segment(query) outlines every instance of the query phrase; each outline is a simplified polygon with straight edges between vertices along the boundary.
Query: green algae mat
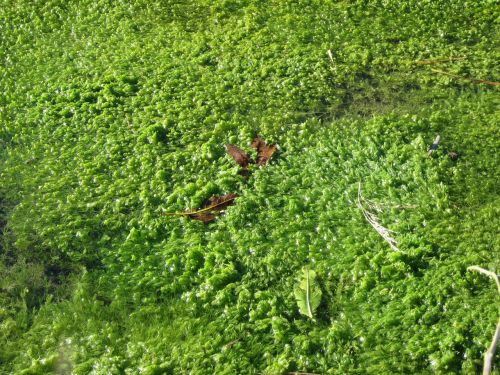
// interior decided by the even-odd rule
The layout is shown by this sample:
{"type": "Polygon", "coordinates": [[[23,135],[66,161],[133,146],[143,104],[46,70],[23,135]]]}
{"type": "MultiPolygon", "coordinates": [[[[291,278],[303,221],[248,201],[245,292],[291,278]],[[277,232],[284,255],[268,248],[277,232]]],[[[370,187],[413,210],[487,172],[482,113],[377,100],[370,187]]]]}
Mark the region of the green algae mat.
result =
{"type": "MultiPolygon", "coordinates": [[[[261,1],[257,0],[139,1],[1,1],[0,12],[0,373],[14,374],[373,374],[480,373],[500,315],[500,298],[492,279],[466,269],[474,265],[496,273],[500,272],[499,95],[498,1],[441,0],[437,1],[261,1]],[[231,197],[208,221],[189,214],[223,198],[231,197]],[[278,145],[267,162],[251,163],[244,160],[262,160],[262,149],[250,146],[258,134],[267,145],[278,145]],[[430,155],[428,151],[438,134],[441,142],[430,155]]],[[[499,354],[492,371],[500,374],[499,354]]]]}

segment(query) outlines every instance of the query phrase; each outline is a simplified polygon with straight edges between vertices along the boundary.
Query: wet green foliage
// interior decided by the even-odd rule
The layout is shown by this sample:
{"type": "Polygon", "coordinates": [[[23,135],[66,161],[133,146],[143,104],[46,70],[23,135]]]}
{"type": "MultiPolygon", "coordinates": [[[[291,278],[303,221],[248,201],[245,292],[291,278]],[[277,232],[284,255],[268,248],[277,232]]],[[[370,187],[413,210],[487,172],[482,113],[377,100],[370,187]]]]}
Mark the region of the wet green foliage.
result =
{"type": "Polygon", "coordinates": [[[307,316],[312,319],[316,309],[317,309],[321,302],[322,292],[316,281],[316,275],[315,271],[311,270],[307,267],[304,267],[294,288],[294,293],[300,313],[307,316]]]}
{"type": "Polygon", "coordinates": [[[478,373],[499,313],[496,291],[490,280],[465,271],[473,263],[492,270],[500,269],[498,169],[498,89],[437,74],[415,60],[465,57],[440,64],[439,68],[460,76],[499,81],[499,52],[494,48],[498,1],[354,1],[350,2],[221,0],[213,1],[4,1],[0,10],[0,369],[5,373],[192,374],[281,373],[300,370],[321,373],[478,373]],[[226,153],[224,144],[249,145],[256,134],[281,147],[265,168],[254,165],[248,180],[239,175],[239,167],[226,153]],[[314,271],[322,296],[312,320],[299,313],[293,289],[305,266],[314,271]],[[239,199],[211,224],[161,214],[199,208],[211,196],[238,193],[239,199]],[[377,206],[381,224],[392,230],[401,252],[393,251],[366,221],[356,204],[359,182],[365,198],[377,206]],[[429,158],[426,151],[438,133],[442,137],[440,148],[429,158]],[[451,150],[460,154],[455,161],[447,155],[451,150]]]}

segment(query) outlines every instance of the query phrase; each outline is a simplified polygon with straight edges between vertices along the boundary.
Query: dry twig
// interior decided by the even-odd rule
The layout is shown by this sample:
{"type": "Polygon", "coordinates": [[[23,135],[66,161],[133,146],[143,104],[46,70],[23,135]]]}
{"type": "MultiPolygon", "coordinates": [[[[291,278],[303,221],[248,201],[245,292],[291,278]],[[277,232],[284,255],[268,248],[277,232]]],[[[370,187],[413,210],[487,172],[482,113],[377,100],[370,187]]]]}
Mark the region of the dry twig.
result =
{"type": "Polygon", "coordinates": [[[495,356],[495,352],[498,345],[498,343],[500,339],[500,319],[497,324],[496,331],[491,344],[486,353],[485,352],[483,371],[483,375],[490,375],[492,370],[493,361],[495,356]]]}
{"type": "MultiPolygon", "coordinates": [[[[483,375],[490,375],[492,370],[496,349],[500,340],[500,319],[497,324],[496,330],[492,340],[492,342],[485,354],[484,360],[483,371],[483,375]]],[[[497,285],[498,290],[500,295],[500,280],[499,275],[491,271],[489,271],[478,266],[471,266],[466,269],[469,271],[475,271],[481,273],[490,277],[494,279],[497,285]]]]}
{"type": "Polygon", "coordinates": [[[441,139],[440,140],[440,135],[437,135],[433,143],[430,147],[428,153],[429,156],[431,156],[434,151],[437,150],[438,147],[441,139]]]}
{"type": "Polygon", "coordinates": [[[500,82],[485,80],[473,78],[465,77],[454,74],[441,70],[435,69],[431,69],[432,72],[449,76],[453,78],[455,78],[470,81],[475,83],[479,83],[486,84],[494,86],[500,86],[500,82]]]}
{"type": "Polygon", "coordinates": [[[475,271],[481,273],[490,277],[493,278],[496,283],[498,289],[499,295],[500,293],[500,276],[493,272],[474,265],[467,268],[468,271],[475,271]]]}
{"type": "Polygon", "coordinates": [[[373,213],[367,210],[364,206],[365,205],[372,210],[380,211],[380,209],[373,204],[368,201],[364,199],[361,193],[361,183],[359,183],[358,188],[358,197],[357,206],[362,212],[365,218],[368,222],[379,234],[390,246],[394,251],[399,251],[396,240],[392,237],[391,233],[395,233],[381,225],[377,216],[373,213]]]}
{"type": "Polygon", "coordinates": [[[416,64],[419,65],[428,65],[437,64],[455,61],[456,60],[464,60],[465,58],[465,56],[462,56],[458,57],[453,57],[443,58],[431,59],[415,61],[416,64]]]}
{"type": "Polygon", "coordinates": [[[328,51],[327,49],[327,54],[329,58],[332,63],[334,62],[333,55],[330,49],[328,51]]]}

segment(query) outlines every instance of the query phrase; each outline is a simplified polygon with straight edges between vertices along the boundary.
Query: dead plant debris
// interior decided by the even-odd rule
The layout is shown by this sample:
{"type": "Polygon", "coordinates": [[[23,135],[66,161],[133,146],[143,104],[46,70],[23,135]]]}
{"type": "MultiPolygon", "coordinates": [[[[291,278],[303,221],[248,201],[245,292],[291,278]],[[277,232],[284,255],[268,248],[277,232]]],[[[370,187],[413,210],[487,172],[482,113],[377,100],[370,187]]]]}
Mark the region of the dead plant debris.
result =
{"type": "Polygon", "coordinates": [[[277,149],[278,146],[276,144],[268,145],[266,143],[260,136],[256,136],[251,144],[251,147],[257,150],[258,155],[256,163],[259,165],[266,165],[270,159],[277,149]]]}
{"type": "Polygon", "coordinates": [[[229,206],[234,204],[234,202],[238,195],[234,193],[230,193],[222,196],[212,196],[204,203],[200,209],[193,211],[179,212],[169,213],[165,213],[165,215],[170,216],[182,216],[187,217],[207,223],[214,221],[217,217],[220,214],[229,206]]]}
{"type": "Polygon", "coordinates": [[[238,147],[234,145],[230,144],[225,145],[228,153],[235,161],[239,165],[245,170],[251,162],[260,166],[266,165],[278,148],[279,147],[275,144],[268,145],[261,137],[257,135],[254,139],[250,145],[253,148],[257,151],[257,157],[255,161],[251,160],[250,156],[238,147]]]}
{"type": "Polygon", "coordinates": [[[475,77],[466,77],[458,75],[445,71],[437,69],[429,69],[433,72],[439,74],[445,75],[456,79],[469,81],[474,83],[491,85],[492,86],[500,86],[500,82],[493,81],[481,79],[473,78],[475,77]]]}
{"type": "Polygon", "coordinates": [[[249,155],[242,150],[238,147],[234,145],[230,144],[226,144],[227,153],[235,160],[235,162],[243,168],[247,168],[251,160],[250,159],[249,155]]]}
{"type": "MultiPolygon", "coordinates": [[[[259,136],[256,136],[250,146],[257,150],[257,157],[255,161],[251,159],[249,155],[237,146],[230,144],[225,144],[227,152],[242,169],[238,173],[246,178],[251,174],[248,168],[250,163],[256,164],[260,166],[266,165],[279,146],[275,144],[269,145],[259,136]]],[[[234,204],[234,200],[239,196],[235,192],[221,196],[212,196],[206,201],[200,209],[193,211],[166,213],[163,215],[172,216],[182,216],[187,217],[207,223],[214,221],[224,210],[227,207],[234,204]]]]}
{"type": "Polygon", "coordinates": [[[441,140],[441,139],[440,135],[437,135],[433,143],[430,147],[428,151],[428,155],[431,156],[438,148],[439,144],[441,140]]]}

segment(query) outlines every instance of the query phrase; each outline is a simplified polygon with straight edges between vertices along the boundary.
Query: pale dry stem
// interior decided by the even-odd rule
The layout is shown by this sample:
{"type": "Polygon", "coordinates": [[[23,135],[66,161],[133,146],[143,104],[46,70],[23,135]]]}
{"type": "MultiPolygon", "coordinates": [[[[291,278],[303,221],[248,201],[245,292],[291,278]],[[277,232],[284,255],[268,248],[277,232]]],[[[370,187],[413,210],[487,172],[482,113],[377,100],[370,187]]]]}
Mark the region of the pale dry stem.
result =
{"type": "MultiPolygon", "coordinates": [[[[493,361],[495,357],[495,352],[499,342],[500,338],[500,319],[497,324],[496,330],[492,340],[492,342],[484,356],[483,375],[490,375],[492,370],[493,365],[493,361]]],[[[500,295],[500,280],[499,276],[494,272],[484,269],[478,266],[471,266],[466,269],[469,271],[475,271],[481,273],[490,277],[494,279],[497,285],[498,291],[500,295]]]]}
{"type": "Polygon", "coordinates": [[[499,295],[500,293],[500,276],[493,272],[482,268],[478,266],[474,265],[467,268],[468,271],[475,271],[486,275],[492,278],[493,278],[496,283],[498,289],[499,295]]]}
{"type": "Polygon", "coordinates": [[[483,375],[490,375],[492,370],[493,362],[495,356],[495,352],[498,345],[498,343],[500,339],[500,319],[497,324],[496,331],[491,344],[486,353],[485,352],[483,371],[483,375]]]}
{"type": "Polygon", "coordinates": [[[378,218],[374,213],[367,210],[364,206],[365,205],[373,211],[381,211],[378,207],[372,203],[364,199],[361,192],[361,183],[359,183],[358,188],[358,197],[357,206],[362,212],[365,218],[368,222],[379,234],[390,246],[394,251],[400,251],[395,240],[390,233],[395,233],[381,225],[378,218]]]}

